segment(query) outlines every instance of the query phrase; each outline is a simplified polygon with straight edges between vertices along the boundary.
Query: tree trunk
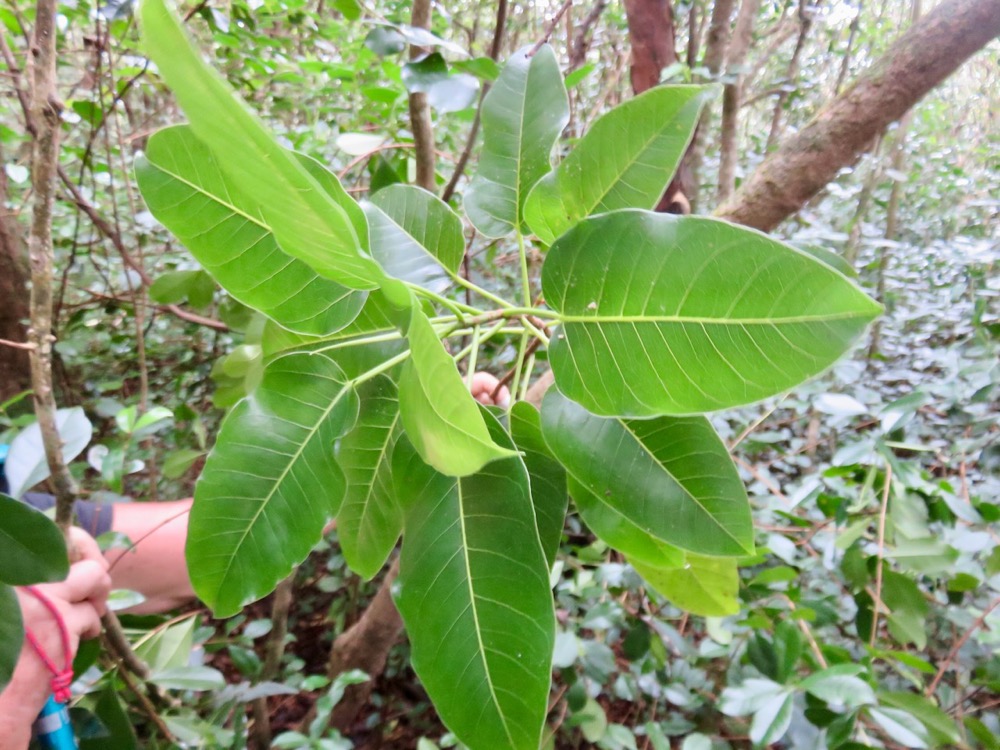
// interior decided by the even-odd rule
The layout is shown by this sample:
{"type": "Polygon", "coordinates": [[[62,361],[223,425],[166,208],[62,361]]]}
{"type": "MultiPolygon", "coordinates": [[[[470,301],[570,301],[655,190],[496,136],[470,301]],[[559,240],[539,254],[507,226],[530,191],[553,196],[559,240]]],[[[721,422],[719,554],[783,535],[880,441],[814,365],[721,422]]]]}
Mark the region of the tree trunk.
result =
{"type": "MultiPolygon", "coordinates": [[[[27,343],[27,332],[24,323],[29,317],[27,280],[28,271],[17,223],[12,213],[8,213],[7,173],[0,168],[0,301],[0,339],[18,343],[27,343]]],[[[0,343],[0,403],[30,388],[30,369],[28,351],[0,343]]]]}
{"type": "Polygon", "coordinates": [[[754,20],[761,0],[742,0],[735,27],[728,57],[727,66],[731,75],[736,74],[735,82],[726,84],[724,91],[720,141],[720,161],[718,185],[718,202],[723,202],[735,188],[735,177],[737,162],[737,136],[738,116],[741,103],[744,78],[744,73],[734,73],[743,65],[750,46],[754,20]]]}
{"type": "Polygon", "coordinates": [[[591,31],[608,4],[609,0],[596,0],[591,10],[577,29],[573,39],[572,50],[570,56],[569,70],[574,70],[584,65],[586,61],[586,56],[591,44],[591,31]]]}
{"type": "Polygon", "coordinates": [[[853,165],[887,126],[898,119],[966,60],[1000,33],[1000,0],[947,0],[921,19],[904,35],[852,86],[820,111],[811,122],[772,153],[716,214],[730,221],[769,231],[795,212],[845,167],[853,165]]]}
{"type": "MultiPolygon", "coordinates": [[[[436,157],[430,108],[426,92],[414,92],[409,95],[408,99],[411,128],[414,140],[416,167],[416,184],[428,191],[436,194],[436,178],[435,171],[436,157]]],[[[411,25],[418,28],[429,29],[431,13],[431,0],[414,0],[411,18],[411,25]]],[[[417,60],[429,52],[425,48],[410,46],[410,60],[417,60]]]]}
{"type": "Polygon", "coordinates": [[[363,683],[348,687],[343,698],[334,709],[331,723],[344,733],[349,731],[362,707],[367,703],[372,691],[374,680],[383,672],[389,652],[402,633],[403,623],[392,599],[391,588],[399,573],[399,562],[397,557],[387,572],[377,592],[359,620],[334,640],[328,664],[328,675],[331,679],[348,670],[359,669],[367,673],[371,679],[363,683]]]}

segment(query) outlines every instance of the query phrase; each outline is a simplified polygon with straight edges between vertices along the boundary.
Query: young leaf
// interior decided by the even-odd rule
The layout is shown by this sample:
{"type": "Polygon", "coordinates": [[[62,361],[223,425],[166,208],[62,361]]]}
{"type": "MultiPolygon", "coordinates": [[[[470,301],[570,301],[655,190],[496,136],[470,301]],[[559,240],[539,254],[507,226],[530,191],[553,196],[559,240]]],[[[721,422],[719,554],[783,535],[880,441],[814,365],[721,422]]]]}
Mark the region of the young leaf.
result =
{"type": "Polygon", "coordinates": [[[69,572],[69,566],[66,545],[60,530],[46,515],[30,506],[4,494],[0,494],[0,583],[15,585],[26,585],[64,580],[69,572]]]}
{"type": "Polygon", "coordinates": [[[658,86],[612,109],[596,121],[573,151],[555,169],[540,180],[528,196],[524,211],[526,220],[531,229],[544,243],[549,244],[580,220],[590,215],[625,208],[653,209],[663,194],[692,137],[703,106],[718,93],[715,87],[689,86],[658,86]]]}
{"type": "Polygon", "coordinates": [[[143,0],[139,9],[144,44],[160,73],[173,90],[196,135],[214,154],[220,167],[235,184],[257,201],[265,224],[269,225],[282,251],[307,263],[321,275],[353,289],[372,289],[380,284],[384,275],[376,262],[362,250],[361,240],[344,207],[327,192],[295,157],[285,149],[242,101],[236,98],[222,77],[201,59],[175,15],[167,9],[165,0],[143,0]]]}
{"type": "Polygon", "coordinates": [[[413,305],[407,335],[412,354],[405,364],[399,382],[399,398],[402,423],[408,437],[425,461],[442,473],[453,476],[464,476],[477,472],[488,462],[511,455],[512,451],[499,446],[492,440],[477,404],[465,386],[452,358],[444,349],[429,320],[417,305],[413,305]]]}
{"type": "Polygon", "coordinates": [[[324,525],[335,516],[345,491],[345,477],[334,459],[333,443],[353,426],[358,410],[357,397],[334,360],[320,354],[291,354],[270,362],[256,391],[236,405],[222,424],[219,437],[197,484],[188,532],[187,559],[193,585],[199,596],[222,618],[236,613],[243,605],[267,594],[303,560],[321,536],[324,525]]]}
{"type": "Polygon", "coordinates": [[[411,282],[435,292],[442,292],[450,286],[451,280],[446,270],[456,273],[466,250],[461,219],[453,210],[434,195],[418,187],[400,184],[390,186],[373,194],[370,200],[363,205],[370,227],[372,252],[387,272],[396,278],[411,282]]]}
{"type": "Polygon", "coordinates": [[[794,701],[794,696],[791,691],[779,694],[767,701],[755,714],[751,723],[750,738],[754,745],[766,747],[780,740],[788,730],[791,723],[794,701]]]}
{"type": "MultiPolygon", "coordinates": [[[[134,171],[144,198],[152,214],[172,232],[222,287],[238,300],[263,313],[283,327],[299,333],[317,335],[331,332],[350,324],[363,305],[366,296],[320,276],[304,262],[284,254],[264,220],[258,202],[242,192],[237,184],[220,167],[214,155],[194,134],[189,126],[176,126],[159,131],[150,138],[144,157],[138,157],[134,171]]],[[[317,174],[323,169],[318,163],[308,159],[317,174]]]]}
{"type": "Polygon", "coordinates": [[[532,501],[535,512],[540,541],[550,569],[554,563],[562,534],[568,502],[566,470],[552,455],[542,436],[539,411],[532,404],[522,401],[514,404],[510,413],[510,431],[517,448],[521,452],[529,477],[532,501]]]}
{"type": "Polygon", "coordinates": [[[599,415],[643,417],[706,412],[741,405],[783,392],[828,367],[850,347],[881,308],[841,274],[801,252],[757,232],[713,219],[625,210],[586,219],[557,240],[546,257],[542,277],[545,301],[562,315],[563,323],[553,339],[549,357],[558,387],[563,393],[599,415]]]}
{"type": "Polygon", "coordinates": [[[828,703],[840,704],[852,708],[867,704],[876,704],[875,694],[870,685],[858,676],[858,664],[838,665],[813,673],[799,684],[801,688],[817,698],[828,703]]]}
{"type": "Polygon", "coordinates": [[[513,54],[483,102],[482,115],[484,146],[477,171],[465,195],[464,202],[468,217],[479,232],[490,238],[503,237],[522,225],[524,203],[531,188],[550,168],[551,150],[569,117],[568,101],[559,66],[552,48],[544,44],[532,58],[527,57],[530,48],[525,47],[513,54]]]}
{"type": "Polygon", "coordinates": [[[363,385],[359,390],[360,408],[356,426],[337,445],[337,460],[344,472],[347,482],[346,493],[337,518],[339,539],[345,559],[350,567],[367,580],[380,570],[394,547],[402,528],[402,515],[395,494],[391,473],[391,457],[393,448],[401,432],[396,384],[388,377],[380,376],[363,385]]]}
{"type": "Polygon", "coordinates": [[[649,537],[699,554],[735,556],[753,552],[753,530],[748,500],[742,483],[723,444],[705,417],[664,417],[648,420],[629,420],[597,417],[551,388],[542,404],[542,427],[544,438],[556,457],[608,513],[615,512],[622,520],[621,532],[630,542],[619,549],[626,554],[647,558],[640,550],[641,538],[649,537]]]}
{"type": "Polygon", "coordinates": [[[702,616],[724,616],[736,614],[741,610],[737,598],[739,583],[736,559],[709,557],[686,553],[684,566],[664,569],[650,566],[639,560],[629,559],[630,563],[652,588],[659,592],[680,609],[702,616]]]}
{"type": "Polygon", "coordinates": [[[897,708],[905,711],[915,717],[923,724],[935,746],[942,745],[957,745],[961,743],[961,737],[954,719],[929,699],[919,694],[902,691],[879,692],[878,698],[881,704],[897,708]]]}
{"type": "MultiPolygon", "coordinates": [[[[406,441],[400,441],[393,459],[393,471],[406,512],[397,601],[412,644],[412,663],[445,724],[472,750],[537,750],[547,708],[555,627],[553,602],[549,587],[547,563],[538,540],[526,469],[516,454],[490,464],[478,473],[459,478],[444,476],[422,462],[406,441]]],[[[509,454],[511,445],[494,418],[485,413],[495,439],[503,441],[509,454]]]]}

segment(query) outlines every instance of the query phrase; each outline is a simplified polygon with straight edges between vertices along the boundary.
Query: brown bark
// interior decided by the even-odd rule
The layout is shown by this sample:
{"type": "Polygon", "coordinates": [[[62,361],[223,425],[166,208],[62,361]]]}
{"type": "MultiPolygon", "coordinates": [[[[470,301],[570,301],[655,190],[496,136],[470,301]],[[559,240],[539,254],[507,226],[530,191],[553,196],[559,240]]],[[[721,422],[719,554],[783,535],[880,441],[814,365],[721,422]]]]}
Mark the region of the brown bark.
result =
{"type": "MultiPolygon", "coordinates": [[[[29,317],[27,280],[28,270],[19,236],[19,228],[13,213],[8,213],[7,173],[0,168],[0,301],[0,340],[22,343],[27,341],[27,331],[24,323],[29,317]]],[[[30,367],[27,349],[17,348],[0,344],[0,403],[30,388],[30,367]]]]}
{"type": "Polygon", "coordinates": [[[1000,33],[1000,0],[947,0],[921,19],[888,50],[886,54],[849,88],[820,111],[808,124],[771,154],[716,214],[727,220],[768,231],[793,214],[846,166],[852,166],[887,126],[898,119],[966,60],[1000,33]]]}
{"type": "Polygon", "coordinates": [[[736,76],[735,81],[726,84],[723,97],[723,107],[720,138],[720,161],[718,185],[718,201],[723,202],[735,188],[735,177],[737,162],[737,126],[744,82],[744,74],[734,72],[744,64],[750,46],[754,20],[761,0],[743,0],[738,15],[729,52],[727,65],[731,74],[736,76]]]}
{"type": "Polygon", "coordinates": [[[583,66],[586,61],[586,56],[591,44],[591,31],[608,4],[609,0],[596,0],[591,10],[577,29],[574,35],[569,67],[571,71],[583,66]]]}
{"type": "Polygon", "coordinates": [[[349,731],[361,708],[367,703],[373,688],[373,682],[383,671],[391,648],[399,638],[403,629],[403,623],[392,599],[391,588],[399,573],[399,562],[397,558],[386,573],[377,592],[359,620],[334,640],[328,664],[328,676],[332,679],[344,672],[358,668],[371,676],[369,681],[348,687],[343,697],[334,710],[331,723],[343,732],[349,731]]]}
{"type": "MultiPolygon", "coordinates": [[[[411,128],[414,140],[416,165],[416,185],[436,194],[435,164],[436,160],[433,130],[429,103],[426,92],[415,92],[410,94],[408,99],[411,128]]],[[[411,25],[418,28],[430,29],[431,0],[414,0],[411,18],[411,25]]],[[[425,48],[410,46],[410,60],[418,59],[428,52],[425,48]]]]}

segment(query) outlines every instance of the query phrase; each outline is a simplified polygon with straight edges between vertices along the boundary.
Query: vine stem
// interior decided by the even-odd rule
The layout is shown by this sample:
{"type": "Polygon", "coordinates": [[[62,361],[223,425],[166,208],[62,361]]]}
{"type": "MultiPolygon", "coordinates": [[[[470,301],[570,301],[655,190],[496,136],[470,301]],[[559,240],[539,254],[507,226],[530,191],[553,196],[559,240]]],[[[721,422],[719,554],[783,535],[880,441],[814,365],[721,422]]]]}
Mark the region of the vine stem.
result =
{"type": "Polygon", "coordinates": [[[933,695],[946,672],[947,672],[958,653],[975,631],[982,627],[986,619],[1000,604],[1000,596],[991,602],[983,612],[970,626],[952,647],[943,661],[931,683],[924,694],[929,697],[933,695]]]}
{"type": "Polygon", "coordinates": [[[892,465],[887,462],[879,517],[877,559],[876,567],[875,596],[873,602],[872,627],[869,646],[873,647],[877,638],[878,622],[881,605],[885,532],[888,500],[891,488],[892,478],[892,465]]]}
{"type": "Polygon", "coordinates": [[[449,274],[454,282],[475,293],[493,302],[503,308],[509,308],[514,306],[510,302],[492,293],[458,274],[449,271],[449,274]]]}

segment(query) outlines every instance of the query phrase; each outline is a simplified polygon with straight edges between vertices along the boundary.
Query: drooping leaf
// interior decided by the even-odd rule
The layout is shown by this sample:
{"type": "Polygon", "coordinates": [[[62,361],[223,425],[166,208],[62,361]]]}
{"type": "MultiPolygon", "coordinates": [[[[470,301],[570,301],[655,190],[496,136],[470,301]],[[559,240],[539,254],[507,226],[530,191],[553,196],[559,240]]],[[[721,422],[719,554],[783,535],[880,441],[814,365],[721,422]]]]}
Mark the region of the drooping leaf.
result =
{"type": "Polygon", "coordinates": [[[930,740],[929,734],[925,726],[904,710],[886,707],[887,708],[867,708],[868,715],[889,738],[905,747],[920,750],[928,747],[930,740]]]}
{"type": "MultiPolygon", "coordinates": [[[[351,290],[319,275],[305,263],[283,253],[263,217],[258,202],[243,192],[237,183],[222,171],[214,155],[194,134],[189,126],[176,126],[159,131],[151,137],[144,157],[136,159],[136,177],[150,210],[234,298],[258,310],[282,326],[296,332],[317,335],[336,331],[352,321],[365,301],[365,293],[351,290]]],[[[316,161],[298,155],[317,177],[326,171],[316,161]]],[[[361,218],[354,217],[355,225],[365,232],[366,220],[359,206],[355,207],[361,218]]],[[[325,189],[332,186],[328,179],[320,183],[325,189]]]]}
{"type": "Polygon", "coordinates": [[[567,479],[565,469],[554,457],[542,437],[540,416],[538,411],[532,404],[522,401],[514,404],[510,412],[510,431],[516,447],[522,454],[522,458],[528,473],[532,498],[540,541],[550,569],[554,563],[563,530],[568,502],[567,479]]]}
{"type": "MultiPolygon", "coordinates": [[[[444,722],[472,750],[537,750],[547,708],[555,628],[553,602],[549,588],[547,564],[537,536],[526,470],[516,454],[489,464],[478,473],[459,478],[444,476],[425,464],[405,440],[400,442],[393,460],[393,472],[406,512],[397,601],[412,644],[412,664],[444,722]]],[[[494,438],[512,447],[494,418],[486,413],[494,438]]]]}
{"type": "Polygon", "coordinates": [[[788,730],[791,723],[794,704],[794,694],[790,691],[785,691],[769,700],[755,712],[751,723],[750,738],[754,745],[766,747],[780,740],[788,730]]]}
{"type": "Polygon", "coordinates": [[[657,568],[649,566],[641,561],[630,559],[631,564],[650,586],[663,595],[679,608],[700,616],[724,616],[736,614],[741,610],[737,597],[739,585],[739,579],[736,560],[732,558],[707,557],[686,552],[684,565],[678,568],[657,568]]]}
{"type": "Polygon", "coordinates": [[[461,219],[452,209],[435,196],[419,187],[399,184],[390,186],[373,194],[370,201],[362,205],[369,221],[373,254],[391,276],[439,293],[450,287],[451,281],[448,271],[457,272],[465,250],[465,246],[461,219]]]}
{"type": "Polygon", "coordinates": [[[878,696],[880,703],[906,711],[916,718],[924,725],[934,746],[958,745],[961,741],[961,737],[954,719],[928,698],[916,693],[901,691],[880,692],[878,696]]]}
{"type": "MultiPolygon", "coordinates": [[[[39,424],[35,422],[26,427],[12,440],[4,467],[10,495],[15,498],[19,498],[32,487],[50,476],[39,424]]],[[[67,464],[77,457],[90,442],[92,435],[92,426],[82,407],[71,407],[57,410],[55,421],[62,444],[63,459],[67,464]]]]}
{"type": "Polygon", "coordinates": [[[305,262],[321,275],[353,289],[372,289],[379,285],[384,276],[377,264],[362,248],[361,240],[344,207],[325,190],[299,161],[285,149],[244,103],[236,97],[224,79],[201,59],[176,17],[166,6],[164,0],[144,0],[140,7],[140,17],[145,47],[163,77],[173,90],[196,135],[214,154],[221,168],[235,184],[257,201],[265,224],[270,227],[279,245],[284,252],[305,262]]]}
{"type": "Polygon", "coordinates": [[[717,88],[698,86],[657,86],[612,109],[594,123],[580,142],[558,167],[539,181],[532,190],[525,205],[525,218],[534,233],[548,245],[580,220],[590,215],[625,208],[653,209],[662,196],[690,142],[704,104],[717,94],[717,88]]]}
{"type": "Polygon", "coordinates": [[[334,441],[352,427],[358,411],[357,397],[335,362],[322,354],[293,354],[279,358],[268,365],[258,388],[234,407],[223,423],[217,442],[196,487],[188,534],[187,559],[195,592],[221,617],[232,615],[247,603],[266,595],[302,561],[320,538],[324,525],[335,516],[345,492],[345,479],[334,459],[334,441]]]}
{"type": "Polygon", "coordinates": [[[563,323],[554,336],[549,357],[560,391],[599,415],[640,417],[704,412],[746,404],[784,391],[827,368],[850,347],[881,308],[841,274],[809,256],[757,232],[714,219],[625,210],[586,219],[557,240],[547,255],[542,274],[545,301],[563,316],[563,323]]]}
{"type": "Polygon", "coordinates": [[[648,538],[700,554],[730,556],[742,555],[753,552],[753,532],[749,504],[744,487],[723,444],[705,417],[662,417],[645,421],[598,417],[551,388],[543,402],[541,419],[544,439],[564,467],[594,497],[583,505],[605,519],[601,528],[611,528],[613,515],[620,520],[616,530],[621,552],[647,560],[648,538]]]}
{"type": "Polygon", "coordinates": [[[839,704],[852,708],[876,702],[875,694],[870,685],[857,675],[864,670],[855,664],[842,664],[816,671],[800,683],[800,687],[814,696],[829,703],[839,704]]]}
{"type": "Polygon", "coordinates": [[[429,105],[440,113],[457,111],[467,108],[475,101],[479,86],[478,80],[472,75],[461,73],[450,73],[442,54],[434,52],[416,61],[412,61],[404,65],[401,74],[402,80],[409,93],[426,93],[429,105]]]}
{"type": "Polygon", "coordinates": [[[532,58],[527,57],[530,48],[525,47],[513,54],[483,102],[482,115],[484,146],[477,171],[466,193],[464,201],[467,215],[479,233],[492,238],[505,236],[522,225],[524,203],[531,188],[549,170],[552,147],[568,120],[568,100],[556,57],[550,46],[544,44],[532,58]]]}
{"type": "Polygon", "coordinates": [[[352,569],[367,580],[380,570],[394,547],[402,529],[402,514],[396,498],[391,471],[391,459],[393,448],[401,433],[399,421],[399,407],[395,384],[388,376],[379,376],[359,388],[360,409],[356,425],[337,445],[337,460],[344,472],[347,488],[337,519],[338,536],[345,559],[352,569]]]}
{"type": "Polygon", "coordinates": [[[45,514],[26,504],[0,493],[0,582],[12,585],[27,585],[64,580],[69,573],[69,563],[65,541],[59,529],[45,514]]]}
{"type": "Polygon", "coordinates": [[[12,676],[20,656],[22,646],[25,641],[19,601],[13,588],[5,583],[0,582],[0,692],[4,689],[12,676]]]}
{"type": "Polygon", "coordinates": [[[496,444],[491,438],[481,412],[465,385],[452,358],[444,349],[429,320],[418,306],[413,305],[407,335],[412,354],[403,367],[399,382],[399,398],[402,423],[411,442],[425,461],[442,473],[453,476],[465,476],[479,471],[486,463],[510,455],[511,451],[496,444]]]}

